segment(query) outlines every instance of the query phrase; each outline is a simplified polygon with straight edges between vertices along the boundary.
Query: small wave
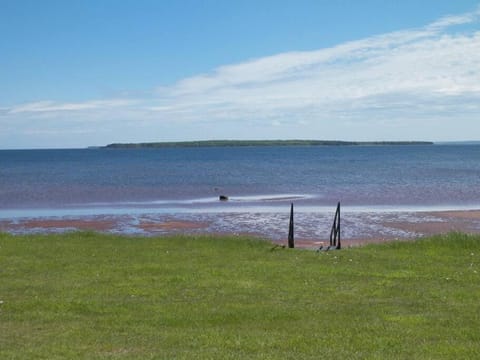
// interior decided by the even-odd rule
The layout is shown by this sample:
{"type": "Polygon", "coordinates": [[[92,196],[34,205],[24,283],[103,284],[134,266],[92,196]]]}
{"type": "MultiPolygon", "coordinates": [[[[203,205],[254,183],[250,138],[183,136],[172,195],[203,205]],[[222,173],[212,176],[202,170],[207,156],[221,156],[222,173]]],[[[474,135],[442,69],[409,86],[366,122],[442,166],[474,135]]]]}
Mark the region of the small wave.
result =
{"type": "MultiPolygon", "coordinates": [[[[203,198],[181,199],[173,199],[141,201],[96,202],[74,204],[71,206],[86,207],[90,206],[97,207],[120,207],[124,206],[128,207],[149,206],[168,206],[185,205],[208,204],[214,204],[220,202],[219,197],[207,197],[203,198]]],[[[314,196],[306,194],[273,194],[271,195],[268,194],[264,195],[255,195],[233,196],[228,196],[228,201],[233,202],[276,202],[287,201],[302,200],[314,198],[314,196]]]]}
{"type": "Polygon", "coordinates": [[[233,196],[229,198],[230,201],[257,202],[265,202],[282,201],[286,201],[301,200],[314,198],[314,195],[302,194],[274,194],[270,195],[262,195],[240,196],[233,196]]]}

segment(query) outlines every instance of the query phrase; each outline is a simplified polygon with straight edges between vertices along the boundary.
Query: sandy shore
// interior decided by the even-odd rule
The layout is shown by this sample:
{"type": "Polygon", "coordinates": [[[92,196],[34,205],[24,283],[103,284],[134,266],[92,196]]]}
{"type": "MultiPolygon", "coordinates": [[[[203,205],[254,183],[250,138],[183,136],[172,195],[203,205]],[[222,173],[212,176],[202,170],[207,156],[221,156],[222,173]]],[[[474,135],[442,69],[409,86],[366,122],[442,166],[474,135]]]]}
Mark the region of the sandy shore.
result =
{"type": "MultiPolygon", "coordinates": [[[[80,230],[90,230],[111,233],[141,235],[196,234],[248,234],[268,238],[279,244],[286,243],[287,234],[288,214],[244,214],[165,215],[147,214],[143,215],[93,216],[35,218],[6,219],[0,220],[0,231],[17,234],[32,233],[50,233],[80,230]]],[[[462,211],[404,212],[380,213],[344,213],[342,217],[342,242],[345,247],[392,240],[412,239],[420,237],[457,231],[469,233],[480,233],[480,210],[462,211]]],[[[331,221],[331,215],[303,214],[296,221],[296,243],[298,247],[316,247],[327,244],[331,221]]]]}
{"type": "Polygon", "coordinates": [[[397,221],[388,222],[384,225],[406,231],[419,233],[423,235],[429,235],[452,232],[453,231],[469,232],[476,233],[480,232],[480,210],[470,210],[466,211],[441,211],[435,212],[419,213],[420,217],[427,216],[433,219],[429,221],[415,222],[407,222],[397,221]]]}

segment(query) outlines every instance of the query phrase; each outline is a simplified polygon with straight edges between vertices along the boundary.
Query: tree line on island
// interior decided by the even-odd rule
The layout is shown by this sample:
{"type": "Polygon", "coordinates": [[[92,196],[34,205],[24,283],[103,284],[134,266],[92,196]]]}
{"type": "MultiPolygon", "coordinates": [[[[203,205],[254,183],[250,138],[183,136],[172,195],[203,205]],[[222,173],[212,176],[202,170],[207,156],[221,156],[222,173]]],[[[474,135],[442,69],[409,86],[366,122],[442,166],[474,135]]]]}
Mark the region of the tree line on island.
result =
{"type": "Polygon", "coordinates": [[[326,140],[207,140],[203,141],[192,141],[170,142],[127,143],[114,143],[104,146],[103,148],[115,149],[116,148],[162,148],[185,147],[217,147],[262,146],[358,146],[405,145],[433,145],[433,142],[423,141],[348,141],[326,140]]]}

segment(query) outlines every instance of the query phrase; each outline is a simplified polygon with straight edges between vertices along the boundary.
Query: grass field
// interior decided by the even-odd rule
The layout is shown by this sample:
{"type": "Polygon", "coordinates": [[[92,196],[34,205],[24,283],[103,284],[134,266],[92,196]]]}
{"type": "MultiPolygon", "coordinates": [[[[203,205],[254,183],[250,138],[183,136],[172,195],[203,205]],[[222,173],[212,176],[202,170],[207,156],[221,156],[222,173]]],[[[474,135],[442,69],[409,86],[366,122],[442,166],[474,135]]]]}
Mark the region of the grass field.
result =
{"type": "Polygon", "coordinates": [[[91,233],[71,233],[60,235],[15,236],[0,234],[0,359],[337,359],[480,359],[480,237],[457,234],[408,242],[396,242],[322,253],[305,250],[275,249],[267,242],[244,238],[216,237],[131,238],[91,233]]]}

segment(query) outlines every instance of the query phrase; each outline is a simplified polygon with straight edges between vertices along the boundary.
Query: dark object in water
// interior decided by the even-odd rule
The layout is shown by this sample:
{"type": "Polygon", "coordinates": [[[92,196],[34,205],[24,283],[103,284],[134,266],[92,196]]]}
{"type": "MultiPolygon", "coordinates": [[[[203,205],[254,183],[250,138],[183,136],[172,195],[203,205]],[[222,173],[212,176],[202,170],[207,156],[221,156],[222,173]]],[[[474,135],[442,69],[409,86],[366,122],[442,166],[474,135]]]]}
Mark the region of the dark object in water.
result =
{"type": "Polygon", "coordinates": [[[228,196],[224,195],[220,195],[219,198],[220,201],[226,201],[228,200],[228,196]]]}

